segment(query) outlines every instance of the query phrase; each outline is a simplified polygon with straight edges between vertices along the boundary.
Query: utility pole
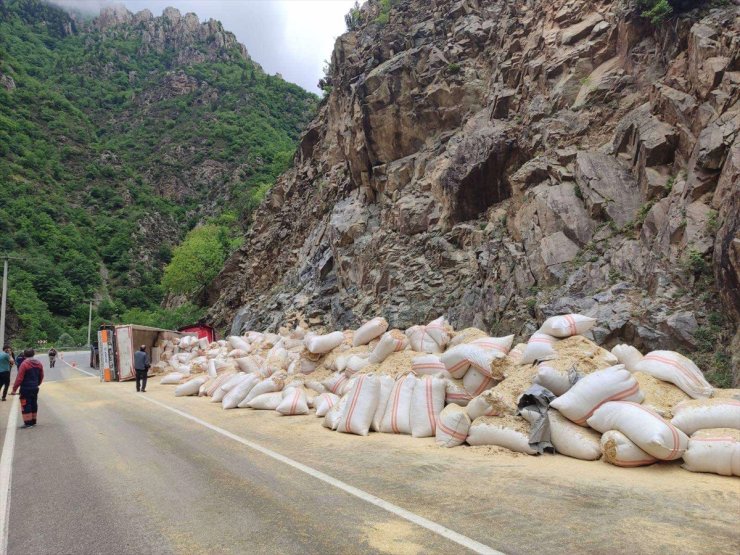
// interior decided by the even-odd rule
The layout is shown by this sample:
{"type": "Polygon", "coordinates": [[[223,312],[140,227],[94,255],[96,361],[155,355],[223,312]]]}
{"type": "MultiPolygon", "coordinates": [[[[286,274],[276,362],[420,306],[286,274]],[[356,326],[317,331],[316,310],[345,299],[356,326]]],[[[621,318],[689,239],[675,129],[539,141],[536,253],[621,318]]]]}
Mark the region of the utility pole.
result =
{"type": "Polygon", "coordinates": [[[4,258],[3,269],[2,298],[0,310],[0,347],[4,347],[5,335],[5,322],[7,290],[7,282],[8,264],[8,260],[4,258]]]}
{"type": "Polygon", "coordinates": [[[89,314],[88,327],[88,331],[87,342],[88,348],[91,347],[91,332],[92,310],[92,300],[90,300],[89,303],[89,314]]]}
{"type": "Polygon", "coordinates": [[[0,349],[5,345],[5,325],[6,317],[7,293],[8,261],[12,259],[15,260],[20,260],[20,257],[13,257],[6,254],[0,256],[3,260],[3,272],[2,295],[0,310],[0,349]]]}

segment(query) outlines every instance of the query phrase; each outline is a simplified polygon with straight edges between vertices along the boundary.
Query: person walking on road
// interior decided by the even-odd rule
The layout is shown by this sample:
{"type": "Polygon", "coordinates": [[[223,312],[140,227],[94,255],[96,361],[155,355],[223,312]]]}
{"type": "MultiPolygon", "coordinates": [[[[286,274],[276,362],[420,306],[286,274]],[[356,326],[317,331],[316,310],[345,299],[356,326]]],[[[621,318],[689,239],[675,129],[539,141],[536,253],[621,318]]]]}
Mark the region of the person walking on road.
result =
{"type": "Polygon", "coordinates": [[[0,389],[2,389],[2,401],[6,401],[8,390],[10,385],[11,369],[15,362],[12,356],[12,352],[9,346],[4,346],[2,352],[0,352],[0,389]]]}
{"type": "Polygon", "coordinates": [[[150,361],[146,351],[146,346],[142,345],[139,350],[134,355],[134,367],[136,374],[136,391],[146,392],[147,375],[150,365],[150,361]]]}
{"type": "Polygon", "coordinates": [[[34,358],[35,352],[33,349],[26,349],[23,354],[24,360],[18,370],[18,374],[11,394],[15,395],[20,388],[20,399],[24,428],[29,428],[35,426],[37,422],[38,402],[38,396],[39,388],[43,381],[44,376],[43,365],[38,359],[34,358]]]}
{"type": "Polygon", "coordinates": [[[57,351],[53,347],[49,350],[48,355],[49,359],[50,367],[51,368],[55,367],[55,363],[57,355],[57,351]]]}

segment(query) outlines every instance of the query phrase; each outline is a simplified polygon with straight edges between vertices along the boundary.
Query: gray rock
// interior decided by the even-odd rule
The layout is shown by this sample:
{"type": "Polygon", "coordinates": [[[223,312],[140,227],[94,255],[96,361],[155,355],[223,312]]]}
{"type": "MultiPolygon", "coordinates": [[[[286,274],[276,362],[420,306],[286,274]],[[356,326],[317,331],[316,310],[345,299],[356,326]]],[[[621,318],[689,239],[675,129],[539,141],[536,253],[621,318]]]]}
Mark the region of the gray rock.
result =
{"type": "Polygon", "coordinates": [[[603,219],[608,218],[615,222],[620,227],[633,220],[642,203],[639,189],[635,180],[628,171],[614,157],[598,152],[578,152],[576,159],[576,169],[575,176],[592,218],[603,219]]]}

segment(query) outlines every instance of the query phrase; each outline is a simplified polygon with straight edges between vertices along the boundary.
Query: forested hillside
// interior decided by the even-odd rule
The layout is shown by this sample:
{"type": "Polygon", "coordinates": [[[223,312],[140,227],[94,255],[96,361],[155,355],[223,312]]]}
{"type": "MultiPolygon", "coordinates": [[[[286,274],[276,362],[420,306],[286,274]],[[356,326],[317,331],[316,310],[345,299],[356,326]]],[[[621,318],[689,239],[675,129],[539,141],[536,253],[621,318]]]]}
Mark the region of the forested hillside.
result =
{"type": "Polygon", "coordinates": [[[218,21],[199,22],[193,14],[182,15],[169,7],[160,18],[145,10],[135,15],[119,7],[109,8],[93,21],[81,21],[53,6],[34,0],[0,0],[0,250],[23,258],[11,262],[9,335],[15,342],[58,341],[62,333],[83,342],[87,323],[87,299],[95,299],[96,319],[123,320],[135,317],[143,323],[176,324],[196,316],[201,310],[190,303],[169,314],[158,308],[163,298],[162,275],[176,245],[198,224],[213,224],[217,237],[215,258],[223,260],[235,246],[254,206],[290,161],[299,133],[315,112],[317,97],[278,77],[267,75],[218,21]]]}

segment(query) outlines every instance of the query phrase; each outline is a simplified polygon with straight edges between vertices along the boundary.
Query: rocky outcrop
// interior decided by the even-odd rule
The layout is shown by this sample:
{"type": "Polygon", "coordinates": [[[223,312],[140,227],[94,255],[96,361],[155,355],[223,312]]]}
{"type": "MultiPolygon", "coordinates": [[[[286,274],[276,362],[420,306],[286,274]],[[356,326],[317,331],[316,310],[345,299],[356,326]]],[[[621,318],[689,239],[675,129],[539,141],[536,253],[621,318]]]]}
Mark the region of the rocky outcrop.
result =
{"type": "Polygon", "coordinates": [[[625,339],[642,348],[705,349],[710,329],[713,348],[728,348],[740,314],[739,170],[740,166],[740,18],[734,6],[681,16],[670,24],[655,28],[620,2],[572,0],[504,2],[406,0],[395,3],[386,26],[375,22],[381,6],[372,0],[363,9],[365,24],[336,40],[329,79],[333,88],[301,142],[293,169],[282,176],[259,211],[246,241],[211,287],[212,318],[231,329],[273,327],[302,315],[315,325],[348,326],[374,315],[384,315],[393,326],[406,327],[445,313],[456,327],[474,325],[495,333],[529,334],[532,320],[567,310],[596,315],[595,339],[608,345],[625,339]]]}
{"type": "Polygon", "coordinates": [[[248,60],[248,54],[244,45],[238,42],[234,34],[224,30],[221,22],[211,19],[202,23],[194,12],[182,15],[180,11],[172,7],[165,8],[161,17],[156,17],[147,9],[134,14],[120,4],[111,4],[103,7],[93,24],[98,30],[105,34],[116,34],[120,39],[132,35],[141,35],[143,39],[142,54],[151,50],[161,53],[168,49],[174,50],[177,54],[176,64],[180,65],[222,60],[229,60],[234,54],[248,60]]]}

